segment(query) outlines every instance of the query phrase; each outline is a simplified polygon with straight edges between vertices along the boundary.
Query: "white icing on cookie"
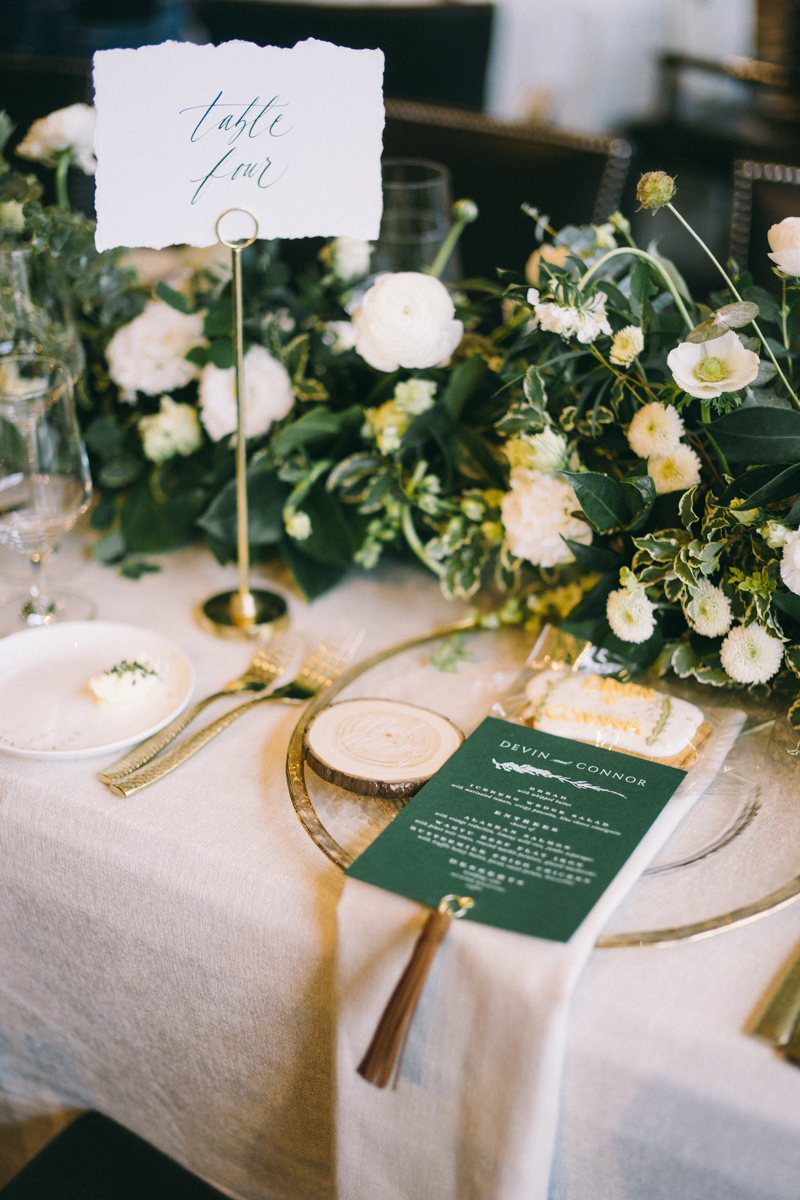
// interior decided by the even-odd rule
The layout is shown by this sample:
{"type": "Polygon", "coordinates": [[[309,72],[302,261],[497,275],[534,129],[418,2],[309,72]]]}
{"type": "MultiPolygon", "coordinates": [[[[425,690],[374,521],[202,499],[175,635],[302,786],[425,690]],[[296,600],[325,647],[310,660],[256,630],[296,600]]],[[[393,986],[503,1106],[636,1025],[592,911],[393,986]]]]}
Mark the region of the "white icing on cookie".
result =
{"type": "Polygon", "coordinates": [[[522,718],[539,730],[576,740],[614,747],[657,759],[671,757],[686,748],[704,719],[701,710],[691,703],[660,693],[650,687],[620,682],[608,677],[546,671],[529,680],[525,690],[530,703],[522,718]]]}

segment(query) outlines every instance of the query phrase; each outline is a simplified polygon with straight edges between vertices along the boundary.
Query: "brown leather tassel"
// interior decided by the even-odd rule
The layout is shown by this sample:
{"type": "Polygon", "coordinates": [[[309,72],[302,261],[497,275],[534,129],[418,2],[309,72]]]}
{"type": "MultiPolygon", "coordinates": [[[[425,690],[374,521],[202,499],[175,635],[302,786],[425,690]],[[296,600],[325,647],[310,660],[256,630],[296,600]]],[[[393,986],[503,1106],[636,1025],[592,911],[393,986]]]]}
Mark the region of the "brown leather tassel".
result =
{"type": "Polygon", "coordinates": [[[412,1022],[425,982],[439,947],[447,933],[453,917],[460,917],[475,903],[471,898],[448,895],[441,902],[437,910],[433,910],[425,923],[408,964],[384,1010],[369,1047],[357,1070],[364,1079],[383,1089],[391,1082],[396,1087],[412,1022]],[[450,912],[453,901],[459,906],[455,912],[450,912]]]}

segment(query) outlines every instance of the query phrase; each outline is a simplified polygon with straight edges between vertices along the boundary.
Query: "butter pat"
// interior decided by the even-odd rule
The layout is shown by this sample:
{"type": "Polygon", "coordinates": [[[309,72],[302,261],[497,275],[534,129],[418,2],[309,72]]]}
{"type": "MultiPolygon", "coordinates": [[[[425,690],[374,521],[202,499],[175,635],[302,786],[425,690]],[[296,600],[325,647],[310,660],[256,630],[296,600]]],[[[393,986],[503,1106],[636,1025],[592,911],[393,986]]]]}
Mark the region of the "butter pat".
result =
{"type": "Polygon", "coordinates": [[[693,704],[658,692],[651,688],[596,675],[564,674],[546,670],[530,680],[526,687],[526,695],[530,703],[522,718],[537,729],[567,738],[615,748],[653,759],[671,758],[685,750],[703,723],[703,712],[693,704]]]}
{"type": "Polygon", "coordinates": [[[162,683],[152,663],[142,657],[137,657],[133,662],[123,660],[89,681],[89,687],[99,704],[118,706],[137,700],[150,693],[162,683]]]}

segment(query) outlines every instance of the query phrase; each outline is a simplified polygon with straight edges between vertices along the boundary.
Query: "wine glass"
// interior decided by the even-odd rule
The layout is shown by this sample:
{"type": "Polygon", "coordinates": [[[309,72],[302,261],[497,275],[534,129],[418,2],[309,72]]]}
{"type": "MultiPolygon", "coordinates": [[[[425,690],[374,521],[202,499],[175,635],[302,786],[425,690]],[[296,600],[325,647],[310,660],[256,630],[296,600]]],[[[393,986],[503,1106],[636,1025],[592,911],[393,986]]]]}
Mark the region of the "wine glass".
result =
{"type": "Polygon", "coordinates": [[[43,355],[65,363],[74,382],[83,368],[86,358],[73,320],[68,291],[61,272],[46,252],[36,252],[29,247],[12,248],[0,246],[0,356],[15,355],[43,355]]]}
{"type": "Polygon", "coordinates": [[[8,596],[0,605],[0,635],[61,620],[91,619],[97,611],[92,600],[72,591],[53,596],[47,584],[46,570],[49,554],[89,505],[92,481],[73,403],[71,373],[67,365],[42,356],[10,356],[0,359],[0,541],[28,558],[33,574],[28,590],[8,596]]]}
{"type": "MultiPolygon", "coordinates": [[[[383,212],[378,240],[374,245],[371,266],[372,273],[404,271],[421,271],[432,264],[450,229],[452,203],[450,173],[446,166],[425,160],[408,158],[382,160],[383,212]]],[[[460,268],[455,253],[451,257],[442,276],[447,279],[460,278],[460,268]]]]}

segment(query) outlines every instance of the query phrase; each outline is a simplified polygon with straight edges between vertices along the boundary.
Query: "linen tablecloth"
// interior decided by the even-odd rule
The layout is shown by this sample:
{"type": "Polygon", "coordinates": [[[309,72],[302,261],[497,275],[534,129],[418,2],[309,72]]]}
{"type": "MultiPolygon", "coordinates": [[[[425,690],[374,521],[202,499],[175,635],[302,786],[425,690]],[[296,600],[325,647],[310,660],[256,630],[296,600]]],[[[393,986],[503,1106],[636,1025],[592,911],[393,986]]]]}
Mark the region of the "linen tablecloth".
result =
{"type": "MultiPolygon", "coordinates": [[[[267,707],[234,724],[219,741],[162,784],[123,801],[93,778],[104,759],[50,764],[0,755],[0,1126],[21,1142],[35,1121],[89,1105],[104,1111],[218,1185],[251,1200],[333,1200],[333,963],[340,874],[309,840],[293,813],[284,778],[285,753],[297,711],[267,707]]],[[[800,936],[800,905],[710,941],[668,948],[603,951],[593,954],[574,999],[551,1200],[652,1200],[679,1195],[685,1200],[796,1200],[800,1163],[800,1074],[740,1031],[762,990],[800,936]]],[[[133,582],[91,565],[75,583],[98,598],[98,617],[144,625],[172,637],[194,661],[199,696],[237,674],[252,656],[250,647],[210,639],[193,621],[192,608],[236,577],[199,550],[164,556],[164,572],[133,582]]],[[[434,582],[409,567],[354,574],[337,590],[310,607],[292,595],[286,577],[274,577],[290,598],[295,627],[315,636],[340,618],[366,625],[364,654],[452,620],[458,611],[442,599],[434,582]]],[[[386,1164],[372,1164],[375,1200],[391,1195],[386,1164]]]]}

